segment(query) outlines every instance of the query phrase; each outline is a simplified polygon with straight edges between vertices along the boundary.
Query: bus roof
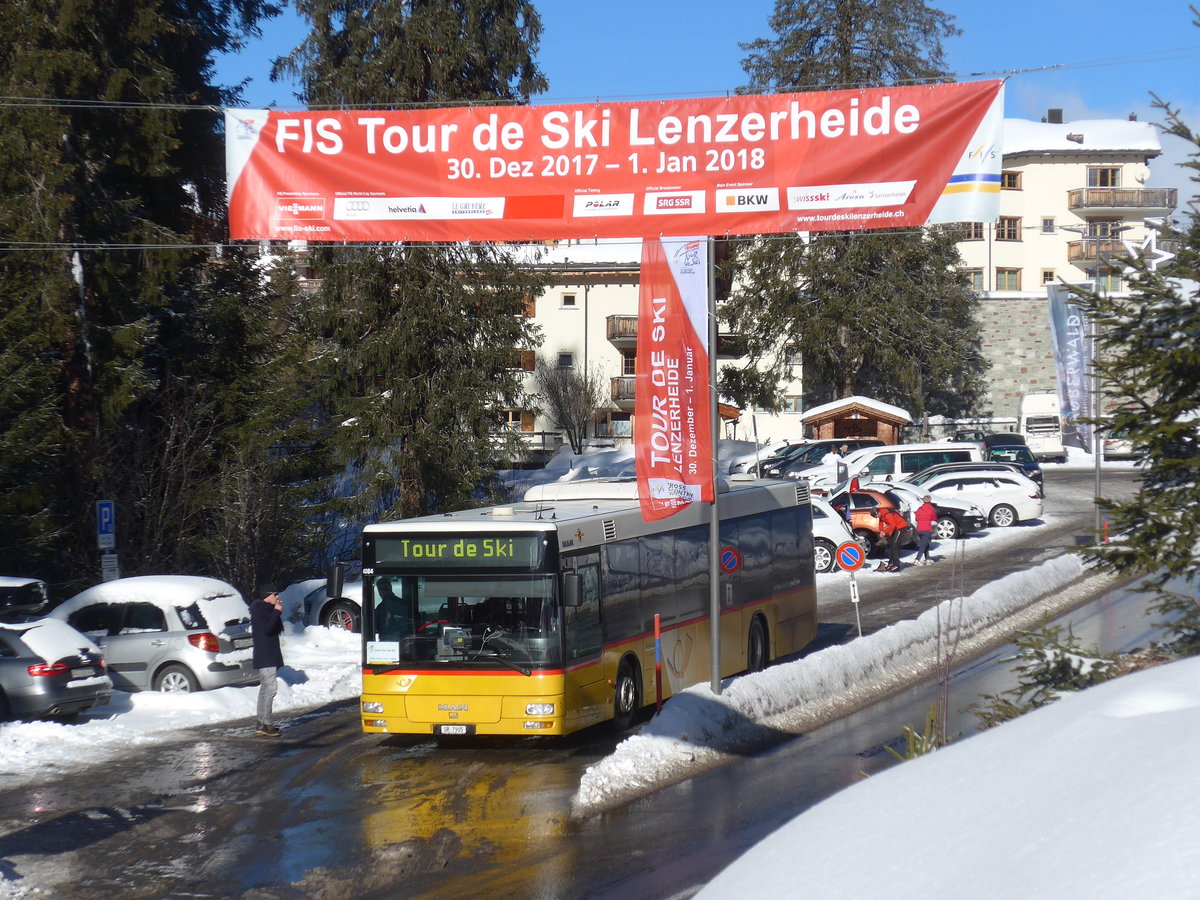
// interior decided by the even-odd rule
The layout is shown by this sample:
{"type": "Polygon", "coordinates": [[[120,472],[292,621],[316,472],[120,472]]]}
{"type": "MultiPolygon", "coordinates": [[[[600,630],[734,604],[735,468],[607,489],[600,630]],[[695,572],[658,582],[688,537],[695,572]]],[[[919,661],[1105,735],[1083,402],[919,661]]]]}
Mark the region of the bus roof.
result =
{"type": "MultiPolygon", "coordinates": [[[[709,522],[709,504],[695,503],[666,520],[667,525],[642,524],[635,480],[629,479],[588,479],[564,483],[559,487],[574,486],[572,490],[540,491],[537,499],[528,499],[513,503],[366,525],[365,534],[428,530],[453,532],[561,530],[568,524],[572,532],[589,533],[596,529],[598,540],[601,528],[610,535],[615,523],[622,534],[661,530],[709,522]]],[[[779,508],[809,502],[806,482],[752,479],[731,479],[722,483],[721,498],[740,497],[727,507],[722,502],[722,517],[771,508],[779,508]]]]}

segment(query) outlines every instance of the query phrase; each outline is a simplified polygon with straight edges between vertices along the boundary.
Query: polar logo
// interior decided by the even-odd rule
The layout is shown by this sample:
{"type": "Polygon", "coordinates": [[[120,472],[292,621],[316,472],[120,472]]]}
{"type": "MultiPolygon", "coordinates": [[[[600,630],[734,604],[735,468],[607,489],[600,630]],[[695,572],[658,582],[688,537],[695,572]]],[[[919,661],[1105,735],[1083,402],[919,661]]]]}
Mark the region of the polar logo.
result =
{"type": "Polygon", "coordinates": [[[593,194],[589,195],[575,196],[573,206],[573,213],[576,217],[633,215],[633,194],[593,194]]]}

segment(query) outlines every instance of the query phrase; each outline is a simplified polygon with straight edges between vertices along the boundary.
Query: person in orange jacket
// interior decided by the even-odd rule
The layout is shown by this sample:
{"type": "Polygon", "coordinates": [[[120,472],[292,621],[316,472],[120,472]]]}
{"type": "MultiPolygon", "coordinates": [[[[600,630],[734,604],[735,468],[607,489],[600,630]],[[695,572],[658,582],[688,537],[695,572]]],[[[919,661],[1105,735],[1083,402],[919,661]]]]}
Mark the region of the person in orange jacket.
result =
{"type": "Polygon", "coordinates": [[[871,513],[878,518],[879,534],[887,539],[887,547],[889,563],[885,571],[899,571],[901,567],[899,559],[899,544],[905,529],[909,527],[907,520],[897,511],[889,507],[876,506],[871,513]]]}

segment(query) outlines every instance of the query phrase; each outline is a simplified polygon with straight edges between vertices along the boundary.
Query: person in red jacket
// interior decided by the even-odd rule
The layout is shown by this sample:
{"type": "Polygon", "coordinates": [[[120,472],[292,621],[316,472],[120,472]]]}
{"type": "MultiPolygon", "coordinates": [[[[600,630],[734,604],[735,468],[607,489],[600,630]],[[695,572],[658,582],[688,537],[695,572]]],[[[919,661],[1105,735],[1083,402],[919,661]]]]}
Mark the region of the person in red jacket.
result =
{"type": "Polygon", "coordinates": [[[892,572],[901,570],[899,558],[899,544],[905,529],[909,527],[907,520],[895,510],[889,507],[882,507],[876,506],[871,513],[878,518],[879,534],[887,539],[887,547],[889,562],[884,571],[892,572]]]}
{"type": "Polygon", "coordinates": [[[917,547],[915,561],[915,565],[929,565],[932,561],[929,556],[930,545],[933,533],[933,529],[938,517],[938,512],[933,503],[930,495],[924,495],[922,504],[914,511],[915,526],[917,541],[917,547]]]}

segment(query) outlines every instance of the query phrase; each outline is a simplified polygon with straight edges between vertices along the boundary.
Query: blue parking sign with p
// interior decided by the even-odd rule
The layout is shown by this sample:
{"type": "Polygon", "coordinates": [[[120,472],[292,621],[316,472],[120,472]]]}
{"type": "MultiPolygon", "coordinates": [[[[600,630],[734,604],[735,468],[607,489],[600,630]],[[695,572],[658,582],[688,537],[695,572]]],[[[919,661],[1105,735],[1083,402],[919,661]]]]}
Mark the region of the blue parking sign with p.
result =
{"type": "Polygon", "coordinates": [[[96,502],[96,512],[98,545],[100,549],[110,549],[115,548],[115,502],[110,500],[101,500],[96,502]]]}

